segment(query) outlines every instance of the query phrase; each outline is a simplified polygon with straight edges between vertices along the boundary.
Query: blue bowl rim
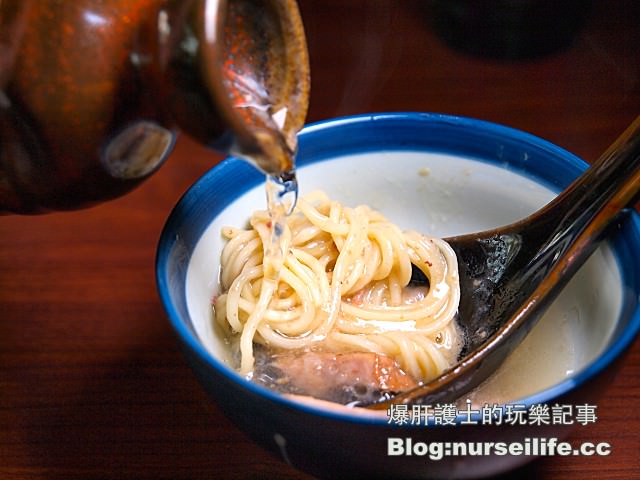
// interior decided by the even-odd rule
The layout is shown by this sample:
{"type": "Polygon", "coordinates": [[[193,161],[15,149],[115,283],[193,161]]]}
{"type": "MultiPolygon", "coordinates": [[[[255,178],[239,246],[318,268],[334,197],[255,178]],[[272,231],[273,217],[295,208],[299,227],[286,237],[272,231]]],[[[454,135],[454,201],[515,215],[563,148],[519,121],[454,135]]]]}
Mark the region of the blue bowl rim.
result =
{"type": "MultiPolygon", "coordinates": [[[[182,213],[180,206],[190,200],[202,186],[210,182],[235,163],[247,164],[244,160],[230,156],[204,174],[183,194],[172,210],[161,233],[156,256],[156,279],[159,295],[173,329],[181,341],[208,366],[230,381],[256,395],[286,407],[340,421],[391,426],[385,417],[352,414],[345,409],[331,410],[297,401],[250,382],[212,356],[201,343],[194,332],[187,328],[171,301],[166,280],[164,267],[175,236],[172,228],[179,223],[178,216],[182,213]]],[[[301,152],[309,136],[347,126],[370,126],[372,122],[404,122],[456,127],[473,130],[485,135],[508,139],[541,149],[551,155],[561,158],[566,163],[582,172],[589,166],[586,162],[562,148],[537,136],[514,128],[480,119],[437,113],[407,112],[387,112],[371,114],[363,114],[334,118],[309,124],[299,133],[299,143],[301,152]]],[[[536,404],[549,402],[573,390],[600,373],[620,356],[632,343],[640,331],[640,308],[636,307],[626,327],[612,343],[595,359],[578,373],[544,390],[518,401],[518,405],[530,406],[536,404]]],[[[514,168],[510,163],[501,163],[485,158],[472,158],[478,161],[485,161],[520,173],[548,187],[554,188],[552,182],[532,175],[525,169],[514,168]]],[[[629,208],[627,218],[628,226],[638,240],[634,244],[640,251],[640,214],[629,208]]],[[[253,182],[248,182],[237,189],[237,194],[227,199],[229,203],[257,185],[255,179],[263,179],[262,175],[250,168],[255,175],[253,182]]],[[[409,146],[389,149],[391,150],[439,151],[409,146]]],[[[304,166],[326,158],[317,158],[307,162],[302,159],[297,165],[304,166]]],[[[364,144],[358,151],[362,153],[377,149],[364,144]]],[[[615,254],[623,278],[627,270],[615,254]]],[[[342,151],[334,153],[334,157],[346,154],[342,151]]],[[[466,417],[459,415],[456,424],[466,417]]],[[[412,427],[404,424],[403,428],[412,427]]]]}

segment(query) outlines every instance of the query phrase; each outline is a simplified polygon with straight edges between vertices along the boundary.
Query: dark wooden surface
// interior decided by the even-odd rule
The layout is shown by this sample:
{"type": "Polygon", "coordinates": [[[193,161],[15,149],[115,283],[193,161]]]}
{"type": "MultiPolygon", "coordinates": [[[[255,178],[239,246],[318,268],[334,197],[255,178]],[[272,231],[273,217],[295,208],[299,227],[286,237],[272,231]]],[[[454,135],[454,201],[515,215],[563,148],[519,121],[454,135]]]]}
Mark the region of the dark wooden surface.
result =
{"type": "MultiPolygon", "coordinates": [[[[154,279],[154,251],[164,220],[184,189],[222,158],[182,138],[170,160],[154,177],[128,196],[87,210],[32,217],[0,216],[0,478],[5,480],[37,478],[83,479],[104,478],[204,479],[209,478],[309,478],[261,450],[233,426],[205,396],[183,359],[158,300],[154,279]]],[[[585,29],[569,49],[536,61],[509,63],[468,57],[446,48],[433,34],[422,1],[384,1],[304,0],[301,5],[309,42],[313,85],[309,121],[355,113],[398,110],[435,111],[478,117],[523,129],[552,141],[591,161],[640,113],[640,16],[636,1],[599,1],[585,29]]],[[[640,401],[640,342],[635,342],[615,379],[598,404],[599,419],[595,425],[576,429],[571,442],[608,441],[614,446],[611,457],[558,457],[539,460],[517,473],[518,478],[640,478],[640,401]]]]}

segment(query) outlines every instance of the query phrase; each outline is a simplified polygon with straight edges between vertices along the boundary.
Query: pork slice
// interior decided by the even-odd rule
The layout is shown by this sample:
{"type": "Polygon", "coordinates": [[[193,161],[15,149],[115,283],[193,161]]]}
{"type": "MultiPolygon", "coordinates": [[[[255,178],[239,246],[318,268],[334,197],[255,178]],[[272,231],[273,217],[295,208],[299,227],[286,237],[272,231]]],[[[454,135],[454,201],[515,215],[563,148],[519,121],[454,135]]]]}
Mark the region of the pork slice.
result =
{"type": "Polygon", "coordinates": [[[270,387],[283,392],[304,395],[345,404],[350,403],[362,404],[373,403],[396,393],[411,389],[417,385],[416,381],[401,369],[399,365],[390,357],[369,352],[352,352],[342,353],[320,352],[306,352],[302,353],[278,354],[256,375],[264,384],[267,377],[270,381],[270,387]]]}

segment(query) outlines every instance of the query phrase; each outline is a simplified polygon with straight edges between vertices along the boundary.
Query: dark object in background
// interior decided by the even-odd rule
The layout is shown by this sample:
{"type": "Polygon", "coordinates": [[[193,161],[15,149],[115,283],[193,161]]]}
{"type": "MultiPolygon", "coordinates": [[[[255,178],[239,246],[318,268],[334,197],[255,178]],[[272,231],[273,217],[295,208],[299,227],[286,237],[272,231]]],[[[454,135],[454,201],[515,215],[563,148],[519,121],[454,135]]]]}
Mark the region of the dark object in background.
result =
{"type": "Polygon", "coordinates": [[[437,35],[448,45],[455,49],[473,55],[504,60],[527,60],[541,57],[569,47],[591,12],[593,0],[432,0],[433,25],[437,35]]]}

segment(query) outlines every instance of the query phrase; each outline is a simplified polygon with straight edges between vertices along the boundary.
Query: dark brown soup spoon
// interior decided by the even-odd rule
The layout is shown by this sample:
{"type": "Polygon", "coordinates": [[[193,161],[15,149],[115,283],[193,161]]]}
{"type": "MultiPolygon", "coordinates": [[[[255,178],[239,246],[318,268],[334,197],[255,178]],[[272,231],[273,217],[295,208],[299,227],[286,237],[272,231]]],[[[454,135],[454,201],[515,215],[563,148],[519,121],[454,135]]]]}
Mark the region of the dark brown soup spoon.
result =
{"type": "MultiPolygon", "coordinates": [[[[446,239],[458,256],[461,293],[458,321],[465,334],[465,345],[455,366],[432,381],[396,395],[386,401],[373,404],[369,408],[386,409],[392,403],[436,404],[455,400],[478,385],[494,372],[524,338],[570,279],[617,223],[622,221],[625,207],[633,206],[640,196],[640,116],[598,160],[555,199],[534,214],[518,222],[492,230],[446,239]]],[[[420,282],[419,274],[415,272],[414,281],[420,282]]]]}

